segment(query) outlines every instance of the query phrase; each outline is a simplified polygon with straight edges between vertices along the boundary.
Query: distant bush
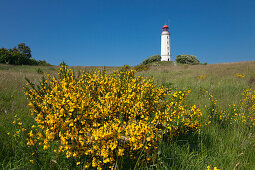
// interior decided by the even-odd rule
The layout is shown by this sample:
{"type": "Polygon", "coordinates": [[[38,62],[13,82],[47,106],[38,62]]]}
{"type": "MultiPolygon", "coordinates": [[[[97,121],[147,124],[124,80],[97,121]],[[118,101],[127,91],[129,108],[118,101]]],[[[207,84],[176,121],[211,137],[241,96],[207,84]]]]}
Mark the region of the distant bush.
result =
{"type": "Polygon", "coordinates": [[[132,68],[128,65],[125,65],[120,68],[121,73],[122,72],[125,72],[131,70],[132,69],[139,72],[140,71],[148,70],[149,66],[148,65],[140,64],[141,65],[137,65],[132,68]]]}
{"type": "Polygon", "coordinates": [[[192,55],[178,55],[176,58],[176,62],[182,64],[190,64],[195,65],[196,64],[200,64],[200,62],[197,58],[196,56],[192,55]]]}
{"type": "Polygon", "coordinates": [[[144,71],[149,69],[149,66],[148,65],[140,64],[141,65],[134,66],[134,70],[139,71],[144,71]]]}
{"type": "Polygon", "coordinates": [[[48,63],[44,60],[38,60],[37,63],[38,61],[38,65],[43,66],[50,66],[52,65],[48,63]]]}
{"type": "Polygon", "coordinates": [[[150,57],[149,58],[144,60],[141,64],[146,65],[154,62],[161,61],[161,56],[159,55],[155,55],[150,57]]]}

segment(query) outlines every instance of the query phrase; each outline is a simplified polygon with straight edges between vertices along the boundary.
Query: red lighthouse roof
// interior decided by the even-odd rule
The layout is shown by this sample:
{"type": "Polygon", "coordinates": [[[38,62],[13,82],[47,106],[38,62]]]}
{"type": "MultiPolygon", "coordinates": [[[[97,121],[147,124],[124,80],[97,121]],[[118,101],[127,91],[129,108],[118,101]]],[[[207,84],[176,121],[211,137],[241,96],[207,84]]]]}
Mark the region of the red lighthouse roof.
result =
{"type": "Polygon", "coordinates": [[[162,27],[165,28],[169,28],[166,24],[162,27]]]}

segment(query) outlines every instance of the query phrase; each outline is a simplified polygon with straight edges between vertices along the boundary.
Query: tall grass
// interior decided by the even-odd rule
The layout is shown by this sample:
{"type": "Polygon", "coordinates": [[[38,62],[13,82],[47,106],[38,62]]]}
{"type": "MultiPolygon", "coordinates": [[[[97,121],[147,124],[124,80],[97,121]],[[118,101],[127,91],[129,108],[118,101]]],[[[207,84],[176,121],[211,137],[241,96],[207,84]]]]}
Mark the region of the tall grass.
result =
{"type": "MultiPolygon", "coordinates": [[[[215,121],[210,124],[203,127],[200,134],[181,135],[171,141],[163,140],[159,146],[157,159],[151,164],[146,167],[142,167],[137,164],[136,168],[141,169],[145,168],[152,169],[206,169],[207,165],[216,166],[221,169],[255,169],[255,129],[239,124],[234,125],[226,124],[220,124],[215,121]]],[[[226,110],[230,112],[229,105],[240,103],[242,93],[245,89],[250,88],[255,89],[255,62],[243,62],[241,63],[235,63],[200,65],[187,66],[182,65],[172,66],[174,65],[151,66],[149,70],[136,73],[144,77],[153,77],[156,83],[174,89],[172,90],[190,89],[191,92],[188,98],[189,105],[197,104],[204,114],[204,118],[206,119],[210,102],[207,95],[200,90],[205,89],[211,92],[218,101],[219,109],[226,110]],[[244,78],[236,77],[236,73],[244,74],[244,78]],[[202,74],[206,78],[201,78],[202,74]]],[[[42,70],[44,74],[56,74],[57,67],[51,66],[47,67],[31,66],[20,66],[0,65],[0,168],[5,169],[73,169],[77,168],[74,163],[65,159],[64,157],[54,157],[51,152],[45,152],[39,159],[40,164],[33,164],[29,161],[37,155],[28,155],[29,151],[27,147],[10,135],[11,133],[17,131],[12,123],[16,115],[23,120],[25,120],[24,124],[28,124],[32,120],[29,116],[28,102],[24,94],[25,77],[27,77],[33,82],[37,82],[41,78],[42,74],[37,72],[38,67],[42,70]]],[[[77,73],[81,69],[86,69],[83,67],[72,67],[77,73]]],[[[97,69],[97,67],[86,67],[87,71],[97,69]]],[[[100,68],[110,71],[117,68],[102,68],[100,68]]],[[[124,165],[129,163],[122,160],[124,165]]]]}

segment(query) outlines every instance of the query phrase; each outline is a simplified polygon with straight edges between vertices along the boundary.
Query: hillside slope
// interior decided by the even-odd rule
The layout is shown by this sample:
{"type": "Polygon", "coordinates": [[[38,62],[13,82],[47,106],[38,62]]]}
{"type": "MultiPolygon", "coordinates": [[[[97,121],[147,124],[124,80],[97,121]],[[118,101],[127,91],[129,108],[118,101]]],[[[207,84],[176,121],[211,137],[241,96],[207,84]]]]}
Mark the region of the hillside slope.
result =
{"type": "MultiPolygon", "coordinates": [[[[205,169],[207,165],[216,166],[221,169],[232,169],[236,168],[245,169],[255,169],[255,128],[242,126],[238,124],[232,125],[221,123],[213,122],[202,129],[200,134],[187,135],[182,135],[170,142],[162,142],[159,146],[158,159],[154,161],[153,166],[148,165],[148,168],[166,169],[205,169]]],[[[209,97],[204,92],[205,90],[209,92],[217,102],[217,111],[224,110],[229,113],[232,113],[232,105],[241,105],[242,94],[244,90],[250,88],[255,90],[255,61],[219,64],[197,65],[177,65],[167,64],[160,66],[151,66],[148,70],[135,73],[137,76],[148,77],[153,77],[156,84],[160,86],[162,85],[169,88],[173,91],[186,90],[191,90],[187,102],[189,106],[195,104],[202,110],[205,121],[208,117],[208,107],[211,106],[209,97]]],[[[36,83],[40,80],[42,76],[48,74],[57,75],[58,66],[20,66],[0,65],[0,166],[4,169],[34,169],[38,168],[63,169],[67,169],[74,168],[68,160],[57,164],[51,161],[58,158],[47,157],[40,159],[40,164],[34,166],[29,160],[33,159],[33,156],[25,154],[28,150],[11,136],[7,136],[16,130],[12,123],[16,115],[23,120],[23,124],[30,124],[31,119],[29,113],[28,102],[24,94],[25,77],[36,83]]],[[[120,68],[118,67],[81,67],[70,67],[78,74],[78,70],[94,71],[98,69],[104,69],[111,72],[120,68]]]]}

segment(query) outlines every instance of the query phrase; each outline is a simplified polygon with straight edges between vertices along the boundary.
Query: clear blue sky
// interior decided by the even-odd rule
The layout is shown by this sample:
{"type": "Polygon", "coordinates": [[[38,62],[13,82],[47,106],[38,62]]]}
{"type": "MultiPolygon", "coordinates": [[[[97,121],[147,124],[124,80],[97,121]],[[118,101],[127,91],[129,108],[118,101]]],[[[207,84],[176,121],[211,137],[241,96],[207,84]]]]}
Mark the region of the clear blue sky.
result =
{"type": "Polygon", "coordinates": [[[0,47],[11,48],[15,46],[19,43],[24,42],[32,49],[32,55],[34,59],[45,60],[53,64],[57,65],[63,60],[70,65],[95,66],[120,66],[125,64],[134,65],[138,64],[151,55],[160,54],[160,39],[161,29],[164,24],[169,24],[171,35],[171,48],[173,59],[180,54],[189,54],[196,55],[201,62],[216,63],[234,62],[241,61],[255,60],[255,0],[115,0],[11,0],[0,0],[0,14],[1,18],[0,31],[0,47]]]}

